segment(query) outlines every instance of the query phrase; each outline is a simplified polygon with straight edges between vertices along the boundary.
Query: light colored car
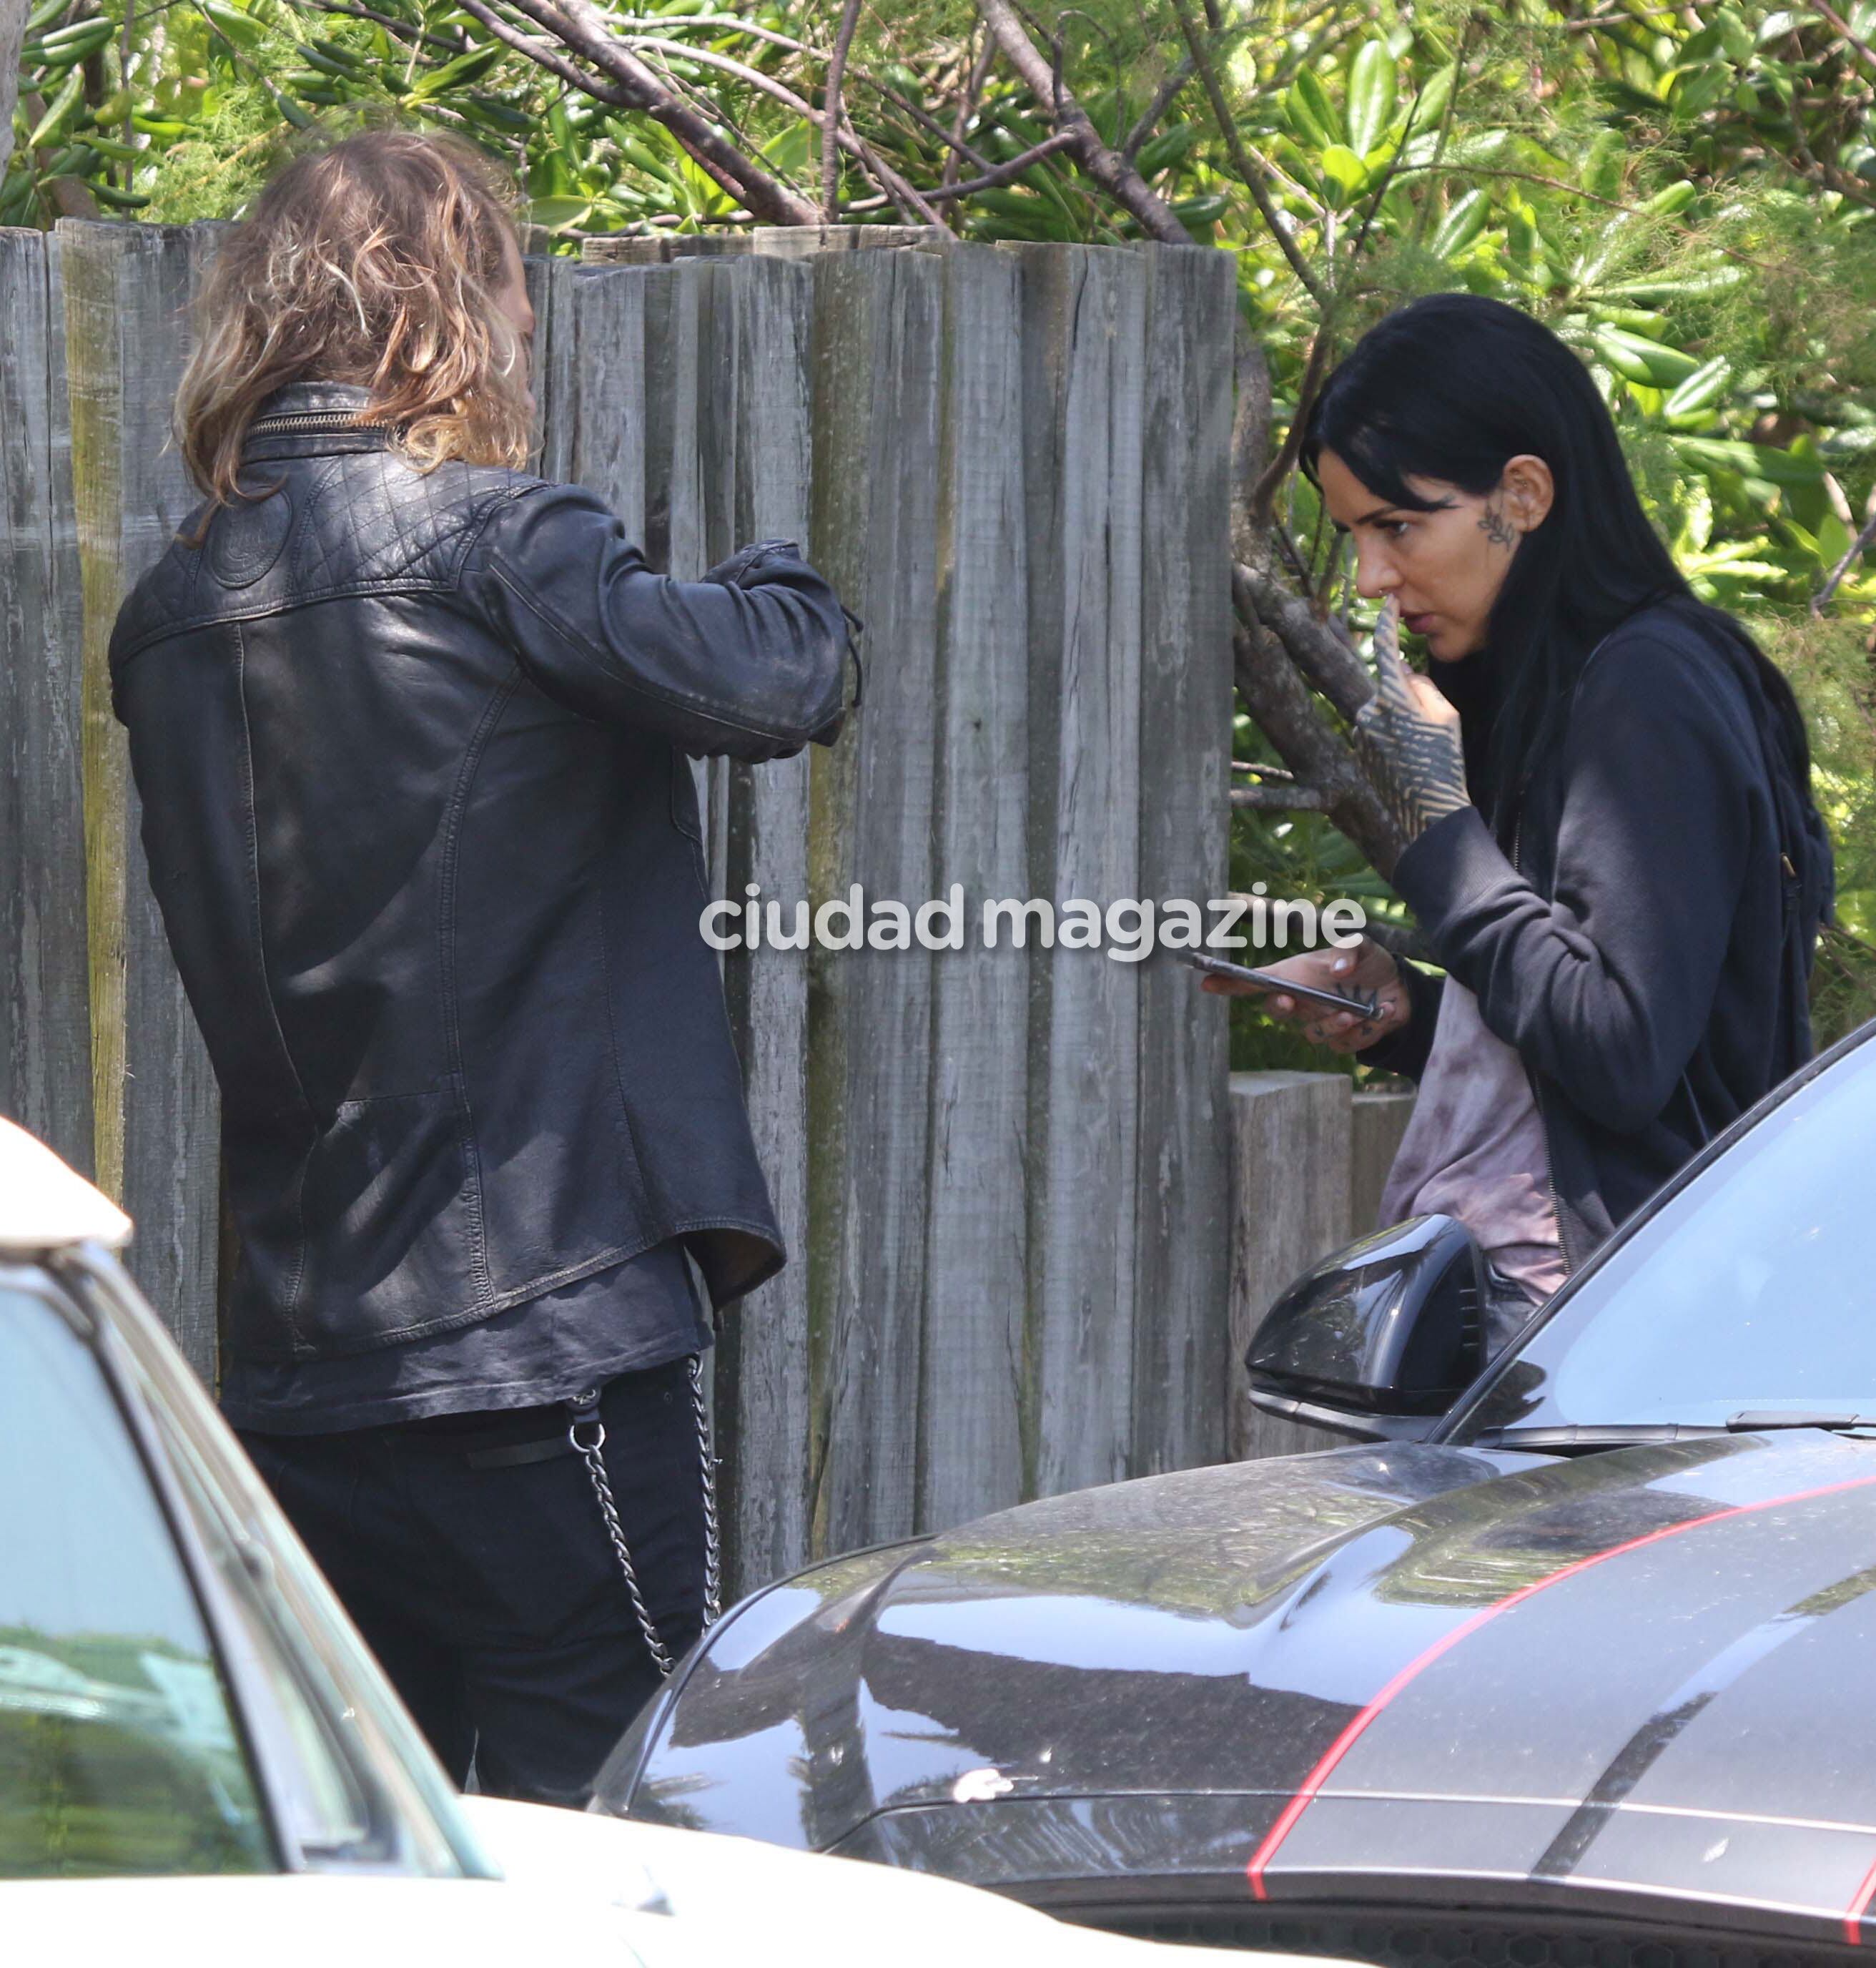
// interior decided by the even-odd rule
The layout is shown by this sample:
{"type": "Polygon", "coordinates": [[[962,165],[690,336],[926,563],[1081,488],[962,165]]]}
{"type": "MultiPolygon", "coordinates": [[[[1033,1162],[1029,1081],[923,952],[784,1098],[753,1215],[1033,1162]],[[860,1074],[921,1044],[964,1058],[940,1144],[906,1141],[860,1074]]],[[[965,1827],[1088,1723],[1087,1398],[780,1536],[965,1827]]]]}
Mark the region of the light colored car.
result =
{"type": "Polygon", "coordinates": [[[125,1960],[347,1968],[433,1957],[467,1967],[542,1960],[701,1968],[721,1962],[1005,1961],[1036,1968],[1151,1968],[1186,1951],[1082,1931],[975,1888],[739,1839],[457,1794],[197,1382],[117,1261],[131,1225],[105,1199],[21,1130],[0,1120],[0,1930],[8,1968],[125,1960]]]}

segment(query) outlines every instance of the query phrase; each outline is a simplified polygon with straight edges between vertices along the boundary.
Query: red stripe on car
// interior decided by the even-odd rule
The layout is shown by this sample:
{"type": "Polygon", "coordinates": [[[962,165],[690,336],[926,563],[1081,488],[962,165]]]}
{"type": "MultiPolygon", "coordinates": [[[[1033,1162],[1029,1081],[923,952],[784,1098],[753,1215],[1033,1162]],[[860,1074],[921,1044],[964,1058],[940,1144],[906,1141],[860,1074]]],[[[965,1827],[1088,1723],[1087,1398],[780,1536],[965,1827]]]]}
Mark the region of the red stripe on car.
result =
{"type": "Polygon", "coordinates": [[[1876,1863],[1872,1863],[1845,1914],[1843,1922],[1845,1938],[1851,1945],[1860,1945],[1861,1941],[1863,1919],[1873,1897],[1876,1897],[1876,1863]]]}
{"type": "MultiPolygon", "coordinates": [[[[1667,1526],[1573,1562],[1473,1613],[1400,1669],[1341,1730],[1286,1805],[1247,1863],[1247,1873],[1254,1896],[1261,1902],[1267,1898],[1264,1876],[1269,1864],[1325,1784],[1359,1739],[1402,1692],[1436,1661],[1497,1617],[1562,1581],[1612,1559],[1713,1523],[1876,1483],[1875,1476],[1849,1480],[1720,1510],[1667,1526]]],[[[1876,1866],[1873,1866],[1844,1918],[1845,1933],[1853,1944],[1860,1940],[1861,1918],[1876,1893],[1876,1866]]]]}

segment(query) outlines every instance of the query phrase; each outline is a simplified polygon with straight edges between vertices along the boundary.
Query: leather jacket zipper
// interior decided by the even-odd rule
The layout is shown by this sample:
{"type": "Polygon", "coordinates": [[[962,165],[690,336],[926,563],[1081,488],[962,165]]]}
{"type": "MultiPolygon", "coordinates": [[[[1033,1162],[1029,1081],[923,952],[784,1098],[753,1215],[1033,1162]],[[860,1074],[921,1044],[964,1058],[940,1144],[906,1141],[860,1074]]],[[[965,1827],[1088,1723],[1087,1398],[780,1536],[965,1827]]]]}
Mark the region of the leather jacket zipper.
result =
{"type": "MultiPolygon", "coordinates": [[[[1565,1215],[1554,1183],[1551,1131],[1538,1076],[1522,1058],[1544,1142],[1546,1163],[1546,1184],[1557,1228],[1559,1250],[1567,1277],[1577,1268],[1570,1250],[1565,1215]]],[[[1514,828],[1510,858],[1515,872],[1522,875],[1519,861],[1522,826],[1522,804],[1514,828]]]]}
{"type": "Polygon", "coordinates": [[[247,435],[254,436],[267,435],[293,431],[338,431],[355,429],[389,431],[390,426],[370,422],[351,411],[326,410],[283,414],[256,420],[247,427],[247,435]]]}

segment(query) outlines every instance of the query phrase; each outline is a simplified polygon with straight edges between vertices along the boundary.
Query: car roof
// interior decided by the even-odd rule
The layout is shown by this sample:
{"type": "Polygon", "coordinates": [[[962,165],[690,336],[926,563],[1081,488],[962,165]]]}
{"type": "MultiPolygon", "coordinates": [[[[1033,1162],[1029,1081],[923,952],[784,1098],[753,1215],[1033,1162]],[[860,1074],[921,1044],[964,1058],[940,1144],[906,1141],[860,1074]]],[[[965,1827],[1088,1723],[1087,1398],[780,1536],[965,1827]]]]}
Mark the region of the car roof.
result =
{"type": "Polygon", "coordinates": [[[0,1258],[34,1255],[88,1241],[120,1249],[131,1235],[131,1220],[101,1193],[31,1135],[10,1121],[0,1117],[0,1258]]]}

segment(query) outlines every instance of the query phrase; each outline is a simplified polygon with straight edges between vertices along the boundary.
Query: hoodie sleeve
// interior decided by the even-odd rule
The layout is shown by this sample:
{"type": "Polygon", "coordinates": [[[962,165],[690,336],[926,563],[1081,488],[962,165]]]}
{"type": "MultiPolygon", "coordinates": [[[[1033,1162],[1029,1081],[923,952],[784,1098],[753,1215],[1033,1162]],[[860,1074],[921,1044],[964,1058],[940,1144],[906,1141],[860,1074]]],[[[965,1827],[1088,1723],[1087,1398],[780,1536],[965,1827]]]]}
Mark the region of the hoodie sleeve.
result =
{"type": "Polygon", "coordinates": [[[1755,834],[1748,789],[1763,776],[1747,708],[1731,666],[1680,638],[1651,630],[1612,643],[1585,675],[1566,737],[1553,898],[1547,899],[1512,866],[1474,807],[1447,815],[1406,848],[1395,869],[1393,885],[1413,908],[1431,950],[1477,996],[1483,1022],[1590,1116],[1618,1132],[1641,1129],[1666,1105],[1709,1019],[1755,834]]]}
{"type": "Polygon", "coordinates": [[[1406,1025],[1360,1050],[1355,1056],[1360,1064],[1398,1074],[1418,1083],[1425,1071],[1438,1018],[1444,979],[1439,973],[1406,960],[1396,958],[1396,968],[1411,1009],[1406,1025]]]}

